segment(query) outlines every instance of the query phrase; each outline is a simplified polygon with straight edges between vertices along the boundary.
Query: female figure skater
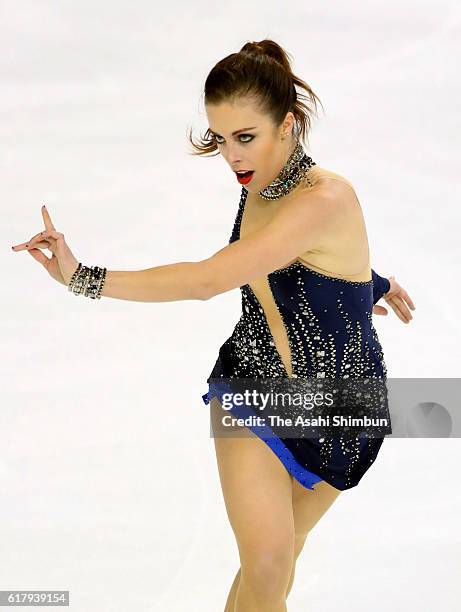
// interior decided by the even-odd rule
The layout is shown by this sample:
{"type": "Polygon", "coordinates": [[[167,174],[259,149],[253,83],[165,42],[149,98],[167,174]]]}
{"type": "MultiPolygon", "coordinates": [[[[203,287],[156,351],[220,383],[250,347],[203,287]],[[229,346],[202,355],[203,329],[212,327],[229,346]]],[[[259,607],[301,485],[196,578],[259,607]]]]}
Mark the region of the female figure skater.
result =
{"type": "MultiPolygon", "coordinates": [[[[286,52],[271,39],[245,44],[240,51],[221,60],[211,71],[205,82],[205,106],[210,127],[198,145],[190,138],[197,155],[219,151],[243,187],[230,243],[207,259],[197,262],[182,262],[136,271],[108,271],[104,268],[81,266],[70,250],[61,232],[56,231],[46,207],[41,207],[45,228],[26,243],[12,247],[15,251],[26,250],[56,279],[76,295],[154,302],[210,298],[239,287],[242,294],[242,314],[231,337],[221,346],[203,401],[210,404],[212,423],[217,424],[224,410],[210,380],[218,378],[387,377],[382,351],[370,314],[388,314],[385,308],[375,304],[382,296],[402,321],[408,324],[414,304],[393,276],[388,281],[371,270],[367,236],[361,208],[350,181],[335,173],[320,167],[304,152],[301,142],[310,126],[310,108],[301,102],[296,86],[305,90],[315,109],[317,97],[306,83],[293,74],[286,52]],[[41,249],[51,250],[52,258],[47,258],[41,249]]],[[[295,565],[307,536],[341,491],[356,486],[377,455],[383,438],[363,439],[347,450],[334,439],[262,439],[249,427],[247,437],[215,437],[217,462],[227,513],[238,544],[240,566],[229,593],[224,612],[283,612],[294,579],[295,565]]]]}

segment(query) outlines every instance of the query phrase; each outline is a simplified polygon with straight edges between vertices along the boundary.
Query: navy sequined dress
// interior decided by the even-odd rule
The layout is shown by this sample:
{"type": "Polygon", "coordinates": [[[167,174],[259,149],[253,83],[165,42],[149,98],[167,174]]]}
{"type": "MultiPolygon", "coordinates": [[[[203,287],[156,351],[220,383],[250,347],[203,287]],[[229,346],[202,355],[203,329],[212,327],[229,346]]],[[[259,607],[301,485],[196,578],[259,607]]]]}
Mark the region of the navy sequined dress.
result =
{"type": "MultiPolygon", "coordinates": [[[[290,265],[270,273],[267,277],[272,294],[286,330],[291,354],[292,377],[333,378],[373,378],[386,379],[386,367],[381,346],[372,321],[372,307],[390,287],[389,281],[372,270],[372,281],[351,281],[321,274],[297,260],[290,265]]],[[[353,444],[345,444],[343,438],[325,436],[321,438],[262,438],[282,462],[291,475],[305,487],[311,489],[315,483],[324,480],[339,490],[355,487],[375,459],[383,442],[384,437],[354,438],[353,444]]],[[[217,394],[210,379],[225,378],[254,378],[287,377],[287,371],[277,349],[262,306],[250,286],[246,284],[240,287],[241,293],[242,314],[231,335],[220,348],[218,358],[208,379],[209,391],[201,397],[206,405],[217,394]]],[[[239,239],[241,221],[248,192],[243,186],[240,201],[229,243],[239,239]]],[[[259,429],[248,426],[257,436],[259,429]]]]}

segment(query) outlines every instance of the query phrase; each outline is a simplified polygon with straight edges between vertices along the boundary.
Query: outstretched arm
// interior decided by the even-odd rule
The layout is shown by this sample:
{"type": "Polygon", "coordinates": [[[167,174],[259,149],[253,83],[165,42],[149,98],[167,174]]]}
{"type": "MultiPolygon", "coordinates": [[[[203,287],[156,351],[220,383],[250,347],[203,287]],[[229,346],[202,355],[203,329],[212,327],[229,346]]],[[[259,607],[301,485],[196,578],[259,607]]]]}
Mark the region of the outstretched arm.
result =
{"type": "Polygon", "coordinates": [[[224,247],[209,258],[198,262],[183,262],[156,267],[136,272],[107,272],[105,284],[101,295],[121,299],[148,301],[167,301],[191,299],[207,300],[219,294],[241,286],[255,279],[268,274],[297,258],[298,254],[316,246],[334,212],[333,201],[326,196],[312,193],[283,207],[265,227],[224,247]]]}
{"type": "MultiPolygon", "coordinates": [[[[228,245],[209,258],[198,262],[180,262],[137,271],[108,271],[101,295],[118,299],[149,302],[159,302],[194,299],[204,300],[248,283],[290,263],[301,253],[319,247],[326,228],[341,222],[335,214],[337,210],[335,199],[327,194],[312,191],[282,207],[268,224],[261,229],[228,245]]],[[[27,250],[33,258],[43,265],[52,278],[68,287],[74,273],[78,267],[78,260],[74,257],[61,232],[56,231],[47,210],[43,205],[42,214],[46,230],[35,235],[27,242],[12,247],[14,251],[27,250]],[[48,258],[40,249],[49,249],[53,257],[48,258]]],[[[403,322],[408,323],[412,317],[408,307],[415,309],[413,302],[404,289],[391,276],[389,280],[381,277],[372,269],[373,287],[373,312],[377,314],[387,314],[387,310],[376,303],[383,295],[396,314],[403,322]]]]}
{"type": "MultiPolygon", "coordinates": [[[[107,271],[105,282],[102,289],[101,296],[134,301],[159,302],[194,299],[205,300],[243,285],[268,274],[296,259],[301,253],[319,246],[327,228],[342,221],[338,220],[336,200],[328,194],[312,191],[285,204],[266,226],[228,245],[209,258],[196,262],[179,262],[136,271],[107,271]]],[[[55,280],[68,285],[79,264],[66,243],[63,234],[55,230],[48,212],[43,206],[42,213],[47,230],[36,235],[28,242],[13,247],[15,251],[27,249],[33,257],[43,265],[55,280]],[[40,249],[48,249],[54,254],[51,260],[40,249]]]]}
{"type": "Polygon", "coordinates": [[[208,298],[207,289],[207,283],[202,262],[179,262],[168,264],[137,271],[107,271],[106,279],[100,296],[133,301],[152,302],[163,302],[183,300],[204,300],[208,298]]]}

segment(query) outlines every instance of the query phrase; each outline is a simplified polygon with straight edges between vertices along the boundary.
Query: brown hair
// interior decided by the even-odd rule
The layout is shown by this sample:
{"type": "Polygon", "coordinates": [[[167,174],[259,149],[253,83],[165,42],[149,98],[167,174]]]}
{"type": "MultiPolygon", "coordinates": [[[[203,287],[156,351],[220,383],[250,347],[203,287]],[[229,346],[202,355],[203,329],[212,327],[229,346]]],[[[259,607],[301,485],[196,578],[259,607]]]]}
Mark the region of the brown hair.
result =
{"type": "MultiPolygon", "coordinates": [[[[323,106],[320,100],[308,85],[292,72],[288,53],[273,40],[266,39],[259,42],[247,42],[238,53],[231,54],[219,61],[212,69],[206,79],[204,88],[205,104],[217,104],[227,101],[234,101],[238,98],[248,96],[255,100],[261,112],[270,114],[276,126],[280,126],[289,110],[294,114],[297,131],[295,135],[300,141],[307,140],[311,125],[311,113],[317,114],[317,101],[323,106]],[[296,86],[305,90],[307,95],[297,92],[296,86]],[[301,98],[310,101],[312,106],[302,102],[301,98]]],[[[188,137],[193,147],[192,155],[204,155],[212,153],[219,149],[209,128],[197,143],[192,138],[192,129],[189,129],[188,137]]]]}

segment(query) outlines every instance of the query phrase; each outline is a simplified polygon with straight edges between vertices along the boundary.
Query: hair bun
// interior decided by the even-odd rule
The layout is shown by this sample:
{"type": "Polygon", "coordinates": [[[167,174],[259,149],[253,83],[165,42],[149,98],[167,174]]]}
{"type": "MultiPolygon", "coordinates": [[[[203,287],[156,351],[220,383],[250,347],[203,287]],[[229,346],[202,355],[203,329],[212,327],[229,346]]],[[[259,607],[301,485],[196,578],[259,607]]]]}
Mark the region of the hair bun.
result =
{"type": "Polygon", "coordinates": [[[240,49],[240,53],[247,53],[256,56],[263,56],[270,57],[279,63],[286,70],[291,74],[291,66],[287,52],[278,45],[275,41],[269,39],[265,39],[258,42],[248,42],[240,49]]]}

